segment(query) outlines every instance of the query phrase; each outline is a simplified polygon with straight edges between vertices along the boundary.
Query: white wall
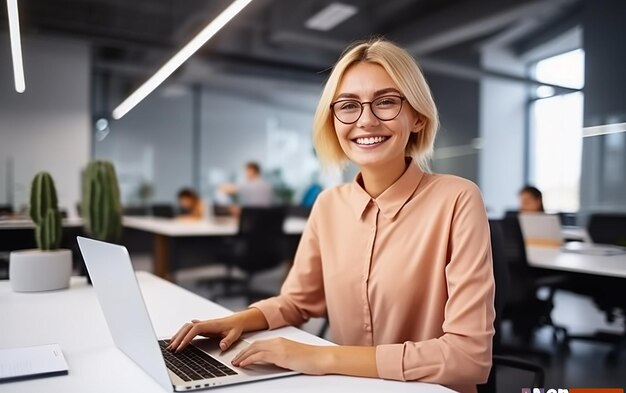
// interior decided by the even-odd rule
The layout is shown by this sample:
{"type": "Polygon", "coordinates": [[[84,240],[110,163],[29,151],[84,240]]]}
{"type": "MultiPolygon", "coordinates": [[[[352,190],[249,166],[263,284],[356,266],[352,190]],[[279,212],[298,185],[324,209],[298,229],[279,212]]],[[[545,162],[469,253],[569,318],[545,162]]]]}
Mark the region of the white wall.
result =
{"type": "Polygon", "coordinates": [[[19,208],[27,203],[31,179],[36,172],[47,169],[54,177],[61,207],[69,210],[73,215],[75,205],[80,199],[80,171],[86,164],[90,155],[90,56],[88,46],[81,43],[25,38],[23,42],[26,90],[23,94],[15,93],[10,52],[7,39],[0,39],[0,164],[0,203],[5,202],[6,162],[11,157],[14,163],[14,180],[12,198],[15,206],[19,208]]]}
{"type": "MultiPolygon", "coordinates": [[[[498,216],[508,209],[517,209],[517,193],[524,184],[524,156],[526,105],[527,97],[526,86],[519,83],[484,78],[481,82],[480,107],[480,132],[482,143],[482,149],[479,162],[479,183],[490,215],[498,216]]],[[[523,75],[525,70],[523,64],[511,54],[498,48],[488,47],[482,51],[481,61],[484,68],[523,75]]]]}

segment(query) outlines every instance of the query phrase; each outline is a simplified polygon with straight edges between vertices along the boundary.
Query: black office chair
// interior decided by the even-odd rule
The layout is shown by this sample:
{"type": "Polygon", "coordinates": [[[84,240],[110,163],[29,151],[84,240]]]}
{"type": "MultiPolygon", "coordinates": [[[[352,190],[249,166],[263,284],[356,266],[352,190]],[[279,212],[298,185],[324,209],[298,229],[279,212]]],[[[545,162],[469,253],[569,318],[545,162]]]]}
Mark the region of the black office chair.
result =
{"type": "Polygon", "coordinates": [[[595,213],[590,215],[590,216],[587,228],[589,235],[594,243],[608,244],[626,246],[626,214],[608,213],[595,213]]]}
{"type": "MultiPolygon", "coordinates": [[[[553,327],[554,331],[553,336],[556,342],[559,338],[564,339],[567,334],[566,328],[554,324],[551,317],[554,293],[559,286],[567,281],[567,276],[562,274],[546,273],[533,268],[528,264],[523,236],[517,216],[507,215],[499,223],[504,241],[503,251],[512,277],[516,277],[511,282],[510,290],[506,305],[503,309],[503,318],[511,320],[514,334],[522,338],[525,343],[531,342],[535,329],[548,325],[553,327]],[[540,299],[537,295],[538,288],[547,288],[549,292],[546,299],[540,299]]],[[[537,355],[547,358],[549,354],[542,352],[536,352],[537,355]]],[[[523,348],[523,352],[529,352],[523,348]]]]}
{"type": "Polygon", "coordinates": [[[172,218],[176,216],[176,212],[174,207],[170,204],[154,204],[150,206],[150,208],[152,216],[156,217],[165,218],[172,218]]]}
{"type": "Polygon", "coordinates": [[[501,341],[501,328],[503,311],[508,300],[511,280],[509,265],[505,251],[505,241],[503,235],[500,221],[494,220],[489,220],[490,228],[493,262],[494,279],[496,288],[495,301],[496,319],[494,323],[495,331],[493,342],[492,368],[487,382],[477,386],[478,393],[496,393],[497,389],[497,370],[502,367],[506,367],[529,372],[533,377],[530,387],[543,387],[545,380],[545,373],[542,367],[525,360],[506,355],[506,351],[503,349],[501,341]]]}
{"type": "Polygon", "coordinates": [[[0,217],[6,216],[10,216],[14,213],[13,208],[13,206],[8,204],[0,204],[0,217]]]}
{"type": "Polygon", "coordinates": [[[234,241],[228,244],[225,250],[217,254],[218,260],[226,263],[229,268],[229,273],[225,279],[218,280],[225,284],[224,296],[231,296],[244,295],[249,302],[275,295],[276,293],[263,292],[253,289],[250,284],[253,277],[258,273],[272,269],[280,265],[285,260],[284,243],[285,237],[283,226],[286,212],[284,207],[257,208],[243,207],[239,220],[239,231],[234,241]],[[237,278],[233,276],[232,271],[236,267],[245,273],[245,278],[237,278]],[[239,286],[238,290],[232,288],[239,286]]]}

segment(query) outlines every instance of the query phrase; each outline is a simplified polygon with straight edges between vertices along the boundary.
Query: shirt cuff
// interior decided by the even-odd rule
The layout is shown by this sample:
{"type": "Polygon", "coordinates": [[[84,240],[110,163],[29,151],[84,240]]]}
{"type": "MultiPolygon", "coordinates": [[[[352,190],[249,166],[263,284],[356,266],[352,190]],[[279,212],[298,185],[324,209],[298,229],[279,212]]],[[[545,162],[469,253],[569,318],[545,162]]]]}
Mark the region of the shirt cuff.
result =
{"type": "Polygon", "coordinates": [[[387,344],[385,345],[378,345],[376,348],[376,364],[379,377],[384,379],[393,380],[405,381],[403,369],[403,363],[405,344],[387,344]]]}
{"type": "Polygon", "coordinates": [[[280,310],[281,308],[281,304],[279,300],[275,297],[273,298],[267,299],[259,301],[250,305],[249,308],[255,308],[259,310],[264,316],[268,324],[270,330],[285,326],[287,322],[284,317],[280,310]]]}

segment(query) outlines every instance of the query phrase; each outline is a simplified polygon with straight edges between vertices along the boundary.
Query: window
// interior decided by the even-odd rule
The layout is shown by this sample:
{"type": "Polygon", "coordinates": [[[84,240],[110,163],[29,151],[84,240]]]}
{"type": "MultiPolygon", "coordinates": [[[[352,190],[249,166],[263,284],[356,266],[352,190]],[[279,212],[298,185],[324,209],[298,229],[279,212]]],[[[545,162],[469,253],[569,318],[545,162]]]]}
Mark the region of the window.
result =
{"type": "MultiPolygon", "coordinates": [[[[544,195],[544,207],[548,211],[576,212],[579,208],[579,190],[581,166],[583,114],[583,92],[554,95],[554,89],[549,86],[539,86],[535,93],[535,97],[530,106],[529,169],[529,181],[540,189],[544,195]]],[[[580,49],[538,61],[534,68],[535,78],[542,82],[579,89],[584,86],[584,51],[580,49]]]]}

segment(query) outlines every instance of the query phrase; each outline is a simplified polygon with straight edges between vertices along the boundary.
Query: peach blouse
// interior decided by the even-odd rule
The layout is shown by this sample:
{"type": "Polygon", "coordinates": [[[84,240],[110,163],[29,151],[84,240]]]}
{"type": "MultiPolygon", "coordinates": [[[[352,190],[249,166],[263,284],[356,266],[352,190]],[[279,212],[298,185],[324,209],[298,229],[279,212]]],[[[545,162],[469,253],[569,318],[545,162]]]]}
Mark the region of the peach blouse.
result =
{"type": "Polygon", "coordinates": [[[278,296],[251,305],[263,313],[272,329],[287,325],[299,325],[310,318],[328,315],[332,340],[341,345],[375,346],[377,371],[381,378],[406,381],[413,380],[442,384],[461,392],[474,392],[476,384],[486,381],[490,368],[494,315],[494,284],[488,220],[479,189],[473,182],[454,176],[423,173],[414,163],[410,163],[404,174],[377,198],[372,199],[362,187],[360,174],[354,182],[327,190],[318,197],[300,241],[293,266],[278,296]]]}

